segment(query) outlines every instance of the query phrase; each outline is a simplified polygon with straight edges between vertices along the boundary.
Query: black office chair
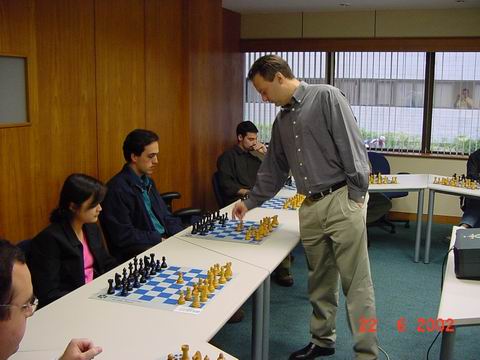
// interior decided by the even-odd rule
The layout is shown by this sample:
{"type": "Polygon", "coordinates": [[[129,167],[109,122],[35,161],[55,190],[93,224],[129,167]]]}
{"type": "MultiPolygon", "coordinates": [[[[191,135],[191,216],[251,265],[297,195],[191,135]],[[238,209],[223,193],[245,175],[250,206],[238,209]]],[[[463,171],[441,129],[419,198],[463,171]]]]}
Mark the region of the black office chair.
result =
{"type": "MultiPolygon", "coordinates": [[[[382,153],[370,151],[368,153],[369,160],[372,168],[372,173],[386,175],[390,174],[390,166],[385,156],[382,153]]],[[[367,225],[370,226],[386,226],[390,227],[390,233],[396,233],[395,226],[391,220],[388,220],[386,216],[384,216],[377,221],[367,225]]],[[[408,192],[389,192],[384,194],[385,196],[392,200],[392,199],[404,197],[408,196],[408,192]]],[[[395,222],[400,222],[405,223],[405,227],[409,229],[409,220],[395,220],[395,222]]]]}
{"type": "Polygon", "coordinates": [[[183,208],[172,212],[173,207],[172,204],[173,200],[182,198],[180,192],[166,192],[160,194],[166,205],[169,211],[175,216],[180,218],[184,226],[189,226],[200,218],[202,214],[202,210],[198,208],[183,208]]]}
{"type": "Polygon", "coordinates": [[[224,208],[226,205],[222,196],[222,192],[220,186],[219,176],[219,172],[218,171],[213,174],[212,179],[212,185],[214,192],[215,197],[219,208],[220,209],[224,208]]]}
{"type": "Polygon", "coordinates": [[[17,247],[21,249],[25,255],[25,257],[28,264],[29,259],[29,255],[31,247],[31,244],[32,240],[30,239],[25,239],[27,240],[20,241],[17,245],[17,247]]]}

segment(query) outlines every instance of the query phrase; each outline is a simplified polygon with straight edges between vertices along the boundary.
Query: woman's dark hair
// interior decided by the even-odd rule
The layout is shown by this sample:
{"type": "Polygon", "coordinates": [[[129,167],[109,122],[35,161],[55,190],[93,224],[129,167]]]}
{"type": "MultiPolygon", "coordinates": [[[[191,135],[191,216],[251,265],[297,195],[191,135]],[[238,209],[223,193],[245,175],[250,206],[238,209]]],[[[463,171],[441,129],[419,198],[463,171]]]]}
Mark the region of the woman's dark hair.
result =
{"type": "Polygon", "coordinates": [[[79,207],[87,200],[93,196],[93,199],[90,208],[97,206],[104,199],[106,192],[106,187],[98,180],[90,176],[83,174],[73,174],[68,176],[63,185],[60,195],[59,203],[57,208],[53,210],[50,216],[50,222],[54,223],[69,222],[73,217],[74,213],[70,208],[70,204],[72,203],[79,207]]]}
{"type": "Polygon", "coordinates": [[[238,138],[238,135],[243,135],[241,136],[245,137],[247,133],[258,133],[258,129],[253,122],[249,121],[243,121],[237,125],[236,133],[238,138]]]}
{"type": "MultiPolygon", "coordinates": [[[[25,256],[21,249],[13,245],[6,240],[0,238],[0,304],[7,305],[12,301],[12,272],[15,261],[25,265],[25,256]]],[[[0,321],[8,320],[9,316],[9,307],[2,307],[0,309],[0,321]]]]}
{"type": "Polygon", "coordinates": [[[158,135],[152,131],[144,129],[135,129],[127,135],[124,141],[123,146],[123,151],[124,157],[127,163],[131,163],[131,153],[135,154],[136,156],[140,156],[143,152],[145,147],[154,142],[159,140],[158,135]]]}
{"type": "Polygon", "coordinates": [[[249,70],[248,78],[251,82],[257,73],[267,81],[272,82],[277,72],[279,72],[284,75],[288,79],[293,79],[294,76],[290,67],[286,61],[277,55],[272,54],[263,56],[256,60],[249,70]]]}

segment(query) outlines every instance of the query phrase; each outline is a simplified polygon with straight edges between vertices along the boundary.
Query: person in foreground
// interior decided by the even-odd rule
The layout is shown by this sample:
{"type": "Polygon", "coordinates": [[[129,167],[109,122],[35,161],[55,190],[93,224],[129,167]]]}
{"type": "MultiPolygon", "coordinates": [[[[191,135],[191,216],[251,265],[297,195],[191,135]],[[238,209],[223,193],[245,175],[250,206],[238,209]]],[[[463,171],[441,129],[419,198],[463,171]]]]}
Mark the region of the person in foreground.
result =
{"type": "Polygon", "coordinates": [[[100,228],[96,223],[101,209],[100,203],[103,199],[107,188],[95,178],[82,174],[71,174],[65,181],[62,187],[58,207],[52,211],[50,218],[51,224],[37,235],[32,241],[28,253],[28,262],[32,275],[34,290],[39,299],[39,306],[42,307],[63,296],[106,272],[116,265],[115,259],[108,254],[104,246],[100,228]]]}
{"type": "MultiPolygon", "coordinates": [[[[0,239],[0,360],[6,360],[17,351],[25,332],[27,319],[33,315],[37,306],[37,300],[33,294],[33,290],[30,273],[25,261],[24,255],[20,249],[5,240],[0,239]]],[[[102,352],[102,348],[93,344],[89,339],[72,339],[59,360],[90,360],[102,352]]]]}
{"type": "MultiPolygon", "coordinates": [[[[477,198],[463,198],[463,196],[461,200],[463,203],[461,207],[464,212],[462,218],[460,222],[460,226],[467,228],[476,228],[480,227],[480,200],[477,198]]],[[[467,163],[467,178],[480,182],[480,148],[474,152],[470,154],[467,163]]]]}
{"type": "Polygon", "coordinates": [[[367,153],[352,111],[346,99],[339,89],[326,85],[309,85],[296,79],[287,63],[277,55],[267,55],[258,59],[251,67],[248,77],[264,100],[282,107],[274,122],[269,149],[257,175],[256,184],[245,201],[236,203],[232,211],[232,217],[242,219],[248,210],[260,205],[275,195],[283,186],[291,169],[299,192],[307,196],[299,211],[300,237],[306,254],[309,273],[308,287],[309,297],[313,309],[310,325],[311,339],[308,345],[290,355],[290,359],[313,359],[334,354],[336,338],[335,318],[338,305],[338,282],[339,276],[346,301],[346,308],[350,327],[353,334],[355,359],[363,360],[378,359],[378,345],[376,329],[364,326],[376,321],[374,292],[367,249],[366,216],[369,167],[367,153]]]}

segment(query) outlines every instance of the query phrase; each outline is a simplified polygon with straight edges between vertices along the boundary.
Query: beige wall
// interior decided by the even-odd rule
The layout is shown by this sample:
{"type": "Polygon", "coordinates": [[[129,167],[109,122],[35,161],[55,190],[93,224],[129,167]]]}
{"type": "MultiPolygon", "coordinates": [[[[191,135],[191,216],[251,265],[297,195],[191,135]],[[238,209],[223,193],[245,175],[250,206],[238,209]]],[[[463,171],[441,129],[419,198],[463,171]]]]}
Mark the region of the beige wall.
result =
{"type": "MultiPolygon", "coordinates": [[[[420,158],[393,156],[386,156],[390,164],[392,173],[405,172],[421,174],[433,174],[445,176],[450,176],[455,173],[460,174],[466,173],[466,160],[456,160],[440,159],[420,158]]],[[[434,214],[437,215],[460,217],[462,213],[459,207],[459,198],[455,196],[440,194],[435,195],[435,203],[434,214]]],[[[417,205],[417,197],[416,193],[412,193],[407,197],[394,200],[392,211],[412,213],[416,213],[417,205]]],[[[425,195],[424,212],[427,213],[428,203],[428,191],[425,195]]]]}
{"type": "Polygon", "coordinates": [[[447,10],[403,10],[381,11],[346,11],[311,13],[243,14],[241,20],[241,38],[246,39],[300,38],[370,38],[393,37],[463,37],[480,36],[480,9],[449,9],[447,10]]]}

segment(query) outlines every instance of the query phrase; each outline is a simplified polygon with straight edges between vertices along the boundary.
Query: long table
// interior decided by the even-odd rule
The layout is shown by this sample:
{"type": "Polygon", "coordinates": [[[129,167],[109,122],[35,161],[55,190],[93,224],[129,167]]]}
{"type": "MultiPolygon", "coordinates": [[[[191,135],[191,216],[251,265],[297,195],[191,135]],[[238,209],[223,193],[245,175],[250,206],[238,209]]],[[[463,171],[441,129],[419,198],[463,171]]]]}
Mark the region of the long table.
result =
{"type": "MultiPolygon", "coordinates": [[[[267,209],[259,207],[252,210],[247,213],[244,220],[251,220],[258,221],[267,216],[278,215],[279,223],[279,228],[275,231],[269,234],[267,239],[261,245],[253,245],[215,240],[204,239],[197,237],[187,236],[192,229],[188,228],[181,232],[175,235],[175,237],[187,242],[236,259],[243,262],[265,269],[270,275],[275,270],[280,263],[295,247],[299,241],[299,234],[298,211],[292,210],[281,210],[267,209]]],[[[268,275],[263,282],[263,303],[254,302],[254,312],[258,320],[262,316],[262,325],[253,324],[258,328],[262,327],[262,335],[261,344],[258,336],[253,335],[252,348],[252,352],[256,355],[256,349],[262,348],[261,359],[268,359],[269,349],[269,325],[270,303],[270,278],[268,275]]],[[[233,206],[233,203],[222,210],[222,213],[227,212],[230,217],[233,206]]]]}
{"type": "MultiPolygon", "coordinates": [[[[440,360],[454,360],[454,349],[455,335],[459,328],[465,326],[480,326],[480,308],[479,304],[480,292],[479,282],[474,280],[462,280],[456,278],[454,270],[454,256],[453,251],[449,251],[448,258],[437,318],[443,320],[452,319],[454,323],[452,332],[443,331],[442,336],[442,342],[441,347],[440,360]]],[[[456,237],[456,230],[461,228],[455,226],[452,230],[450,249],[454,246],[456,237]]]]}
{"type": "MultiPolygon", "coordinates": [[[[122,265],[63,297],[40,310],[30,319],[25,336],[21,344],[19,356],[42,351],[53,351],[64,348],[71,338],[85,337],[90,338],[97,344],[103,347],[102,359],[156,359],[178,348],[178,344],[193,342],[196,344],[209,341],[222,327],[236,310],[253,294],[259,304],[263,304],[263,293],[256,294],[257,289],[262,289],[263,282],[270,274],[264,269],[178,239],[172,238],[146,251],[142,256],[154,252],[157,258],[166,256],[168,264],[174,265],[207,269],[215,263],[223,264],[228,261],[232,262],[234,277],[224,289],[198,315],[98,300],[89,298],[100,291],[106,291],[108,278],[113,278],[115,272],[120,272],[126,264],[122,265]]],[[[261,349],[252,358],[260,358],[261,349]]]]}

